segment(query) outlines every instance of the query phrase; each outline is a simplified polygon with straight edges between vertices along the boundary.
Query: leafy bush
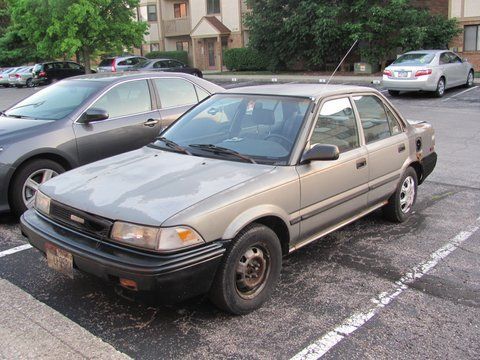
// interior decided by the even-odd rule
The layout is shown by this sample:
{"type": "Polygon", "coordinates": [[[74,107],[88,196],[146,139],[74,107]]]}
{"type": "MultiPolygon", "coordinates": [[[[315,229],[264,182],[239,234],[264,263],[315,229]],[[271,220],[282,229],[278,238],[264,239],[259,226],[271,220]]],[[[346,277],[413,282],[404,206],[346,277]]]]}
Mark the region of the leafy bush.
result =
{"type": "Polygon", "coordinates": [[[188,64],[188,53],[185,51],[153,51],[147,54],[146,53],[146,57],[150,59],[163,58],[175,59],[180,61],[186,64],[188,64]]]}
{"type": "Polygon", "coordinates": [[[268,63],[265,56],[257,51],[249,48],[234,48],[225,50],[224,55],[224,63],[228,70],[240,71],[257,70],[266,70],[268,63]]]}

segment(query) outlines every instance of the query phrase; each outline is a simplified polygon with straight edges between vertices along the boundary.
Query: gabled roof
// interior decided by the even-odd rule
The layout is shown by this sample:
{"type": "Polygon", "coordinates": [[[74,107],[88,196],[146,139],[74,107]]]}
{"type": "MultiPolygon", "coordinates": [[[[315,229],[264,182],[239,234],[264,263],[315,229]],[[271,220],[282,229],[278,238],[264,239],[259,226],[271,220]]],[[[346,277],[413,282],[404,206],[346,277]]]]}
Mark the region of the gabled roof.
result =
{"type": "Polygon", "coordinates": [[[191,33],[190,32],[191,37],[198,37],[196,38],[205,37],[211,37],[221,35],[229,35],[231,32],[217,17],[213,16],[204,16],[198,23],[194,28],[191,33]]]}

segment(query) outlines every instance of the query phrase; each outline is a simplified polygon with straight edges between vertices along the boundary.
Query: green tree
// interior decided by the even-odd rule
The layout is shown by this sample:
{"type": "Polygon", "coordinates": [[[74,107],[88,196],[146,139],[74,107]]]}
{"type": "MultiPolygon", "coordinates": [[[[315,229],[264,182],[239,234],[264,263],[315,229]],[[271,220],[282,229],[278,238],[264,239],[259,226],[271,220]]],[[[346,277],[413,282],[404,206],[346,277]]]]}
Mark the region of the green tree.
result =
{"type": "Polygon", "coordinates": [[[122,52],[135,46],[140,46],[144,35],[147,31],[147,24],[143,22],[137,22],[134,17],[136,8],[139,4],[139,0],[9,0],[13,23],[19,27],[19,33],[22,38],[27,40],[37,48],[39,55],[47,58],[64,57],[70,57],[79,53],[85,66],[86,72],[90,72],[90,66],[91,56],[96,53],[113,51],[122,52]]]}

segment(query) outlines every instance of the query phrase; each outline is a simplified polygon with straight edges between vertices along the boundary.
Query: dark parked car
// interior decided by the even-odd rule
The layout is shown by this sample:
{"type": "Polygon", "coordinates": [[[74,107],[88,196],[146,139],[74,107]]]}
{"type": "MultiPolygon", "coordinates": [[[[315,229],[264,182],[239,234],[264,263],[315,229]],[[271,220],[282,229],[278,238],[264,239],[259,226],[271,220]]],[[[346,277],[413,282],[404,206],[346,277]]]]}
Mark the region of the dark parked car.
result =
{"type": "Polygon", "coordinates": [[[127,56],[123,57],[114,57],[106,58],[102,60],[97,68],[98,72],[118,72],[125,71],[143,62],[147,61],[147,58],[139,56],[127,56]]]}
{"type": "Polygon", "coordinates": [[[56,61],[52,62],[48,62],[36,64],[33,69],[33,82],[35,85],[48,84],[67,78],[80,75],[85,74],[85,70],[84,66],[74,62],[68,61],[56,61]]]}
{"type": "Polygon", "coordinates": [[[174,72],[178,72],[190,74],[199,77],[203,77],[202,73],[199,69],[190,67],[187,65],[177,60],[169,59],[153,59],[145,62],[141,62],[127,71],[157,71],[174,72]]]}
{"type": "Polygon", "coordinates": [[[192,106],[213,93],[224,89],[207,81],[185,74],[147,73],[124,73],[120,74],[102,74],[86,75],[61,81],[40,91],[18,103],[0,115],[0,211],[13,210],[17,215],[33,205],[34,196],[40,184],[66,170],[104,158],[142,147],[155,139],[162,128],[170,124],[192,106]]]}

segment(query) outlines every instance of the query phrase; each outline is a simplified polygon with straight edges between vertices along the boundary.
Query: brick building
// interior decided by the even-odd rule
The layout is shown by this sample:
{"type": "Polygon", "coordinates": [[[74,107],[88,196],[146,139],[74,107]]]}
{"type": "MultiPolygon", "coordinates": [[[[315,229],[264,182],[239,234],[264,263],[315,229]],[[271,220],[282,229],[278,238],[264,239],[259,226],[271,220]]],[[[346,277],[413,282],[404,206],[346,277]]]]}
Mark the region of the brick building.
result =
{"type": "Polygon", "coordinates": [[[249,10],[244,0],[141,0],[137,13],[139,19],[149,23],[149,33],[145,38],[145,42],[140,52],[145,54],[151,51],[159,50],[164,51],[183,50],[188,52],[190,61],[194,66],[203,69],[220,70],[223,62],[222,55],[222,50],[226,48],[244,47],[248,41],[248,31],[243,24],[244,16],[249,10]]]}
{"type": "Polygon", "coordinates": [[[454,51],[458,52],[463,58],[466,58],[473,64],[476,71],[480,71],[480,0],[450,0],[449,9],[449,18],[457,18],[463,31],[450,45],[450,48],[454,51]]]}

